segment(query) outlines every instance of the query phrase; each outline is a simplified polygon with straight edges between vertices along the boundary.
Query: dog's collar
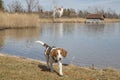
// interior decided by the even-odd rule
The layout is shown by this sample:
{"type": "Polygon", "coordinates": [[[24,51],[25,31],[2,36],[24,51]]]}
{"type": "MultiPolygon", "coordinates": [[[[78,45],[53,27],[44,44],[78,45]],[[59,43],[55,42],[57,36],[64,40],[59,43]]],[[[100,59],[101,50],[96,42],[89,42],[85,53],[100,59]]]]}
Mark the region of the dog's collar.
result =
{"type": "MultiPolygon", "coordinates": [[[[47,52],[48,51],[49,54],[47,55],[50,55],[50,52],[55,49],[55,46],[50,47],[49,45],[47,52]]],[[[53,60],[53,61],[58,62],[58,61],[55,56],[51,55],[51,56],[53,60]]]]}
{"type": "Polygon", "coordinates": [[[57,64],[58,60],[54,57],[56,56],[52,56],[52,58],[57,64]]]}
{"type": "MultiPolygon", "coordinates": [[[[52,58],[57,64],[58,61],[55,56],[52,56],[52,58]]],[[[51,48],[51,52],[54,48],[55,50],[55,46],[52,46],[51,48]]]]}
{"type": "Polygon", "coordinates": [[[50,52],[56,47],[54,46],[50,47],[49,45],[47,52],[48,51],[49,54],[47,55],[50,55],[50,52]]]}

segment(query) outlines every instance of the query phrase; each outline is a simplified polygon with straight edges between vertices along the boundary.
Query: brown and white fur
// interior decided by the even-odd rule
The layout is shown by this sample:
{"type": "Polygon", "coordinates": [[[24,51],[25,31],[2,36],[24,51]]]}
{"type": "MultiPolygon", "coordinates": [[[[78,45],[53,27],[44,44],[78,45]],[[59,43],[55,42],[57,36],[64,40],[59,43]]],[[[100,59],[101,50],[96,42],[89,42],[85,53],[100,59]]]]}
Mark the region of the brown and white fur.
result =
{"type": "Polygon", "coordinates": [[[62,76],[63,75],[62,68],[62,61],[63,57],[66,57],[67,55],[67,51],[62,48],[58,48],[52,47],[41,41],[36,41],[34,42],[39,43],[46,48],[44,53],[46,58],[48,70],[49,68],[52,73],[53,71],[53,64],[54,62],[58,63],[59,67],[59,75],[62,76]]]}

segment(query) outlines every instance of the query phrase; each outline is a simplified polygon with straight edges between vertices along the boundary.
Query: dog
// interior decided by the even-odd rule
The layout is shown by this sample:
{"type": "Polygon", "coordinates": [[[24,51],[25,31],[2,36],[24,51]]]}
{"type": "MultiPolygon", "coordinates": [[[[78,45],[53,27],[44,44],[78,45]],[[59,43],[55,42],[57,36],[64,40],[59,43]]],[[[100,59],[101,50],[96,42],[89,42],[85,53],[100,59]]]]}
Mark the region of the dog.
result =
{"type": "Polygon", "coordinates": [[[59,75],[62,76],[63,76],[62,67],[62,61],[63,57],[66,57],[67,55],[67,51],[65,49],[61,48],[57,48],[53,46],[54,47],[52,47],[45,43],[41,41],[35,41],[35,42],[40,44],[45,47],[45,51],[44,54],[46,58],[47,66],[48,69],[52,72],[53,72],[53,63],[58,63],[59,67],[59,75]]]}

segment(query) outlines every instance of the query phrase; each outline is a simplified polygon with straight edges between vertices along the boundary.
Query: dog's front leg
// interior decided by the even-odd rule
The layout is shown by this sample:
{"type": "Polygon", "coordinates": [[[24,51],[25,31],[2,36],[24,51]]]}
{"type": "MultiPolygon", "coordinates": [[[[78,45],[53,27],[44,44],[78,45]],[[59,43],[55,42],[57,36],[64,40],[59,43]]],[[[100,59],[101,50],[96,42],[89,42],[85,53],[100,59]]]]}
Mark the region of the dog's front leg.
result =
{"type": "Polygon", "coordinates": [[[62,76],[63,75],[62,68],[62,62],[60,61],[58,62],[59,68],[59,75],[62,76]]]}

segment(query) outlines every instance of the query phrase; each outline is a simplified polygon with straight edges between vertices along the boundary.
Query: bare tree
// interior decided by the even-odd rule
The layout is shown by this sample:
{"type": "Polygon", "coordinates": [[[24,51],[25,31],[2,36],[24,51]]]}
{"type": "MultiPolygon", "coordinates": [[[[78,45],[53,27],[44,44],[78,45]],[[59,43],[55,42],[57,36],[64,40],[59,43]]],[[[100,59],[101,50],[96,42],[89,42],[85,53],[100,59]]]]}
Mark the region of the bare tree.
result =
{"type": "Polygon", "coordinates": [[[5,9],[3,7],[3,0],[0,0],[0,10],[1,10],[5,9]]]}
{"type": "Polygon", "coordinates": [[[16,1],[12,1],[14,2],[8,4],[8,5],[9,10],[7,11],[12,12],[23,12],[24,11],[23,8],[22,4],[17,0],[16,1]]]}
{"type": "Polygon", "coordinates": [[[38,5],[36,8],[37,12],[43,12],[42,6],[38,5]]]}
{"type": "Polygon", "coordinates": [[[32,12],[39,4],[39,0],[26,0],[27,6],[27,10],[28,12],[32,12]]]}

